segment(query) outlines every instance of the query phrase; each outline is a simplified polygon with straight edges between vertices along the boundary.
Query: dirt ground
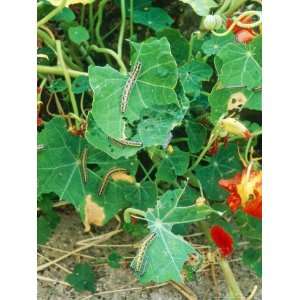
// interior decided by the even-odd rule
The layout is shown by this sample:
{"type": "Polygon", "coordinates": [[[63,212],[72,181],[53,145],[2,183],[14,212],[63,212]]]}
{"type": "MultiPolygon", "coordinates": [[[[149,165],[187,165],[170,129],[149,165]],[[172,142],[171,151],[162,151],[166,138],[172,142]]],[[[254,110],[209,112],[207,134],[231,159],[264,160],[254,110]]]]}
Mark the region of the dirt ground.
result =
{"type": "MultiPolygon", "coordinates": [[[[187,299],[170,284],[160,287],[146,288],[141,286],[136,280],[129,270],[128,265],[134,255],[135,251],[133,247],[126,245],[136,242],[128,234],[120,233],[109,240],[98,244],[102,247],[92,247],[79,253],[90,256],[84,257],[78,255],[74,255],[59,262],[58,265],[53,265],[38,273],[38,292],[37,299],[42,300],[82,300],[87,299],[94,300],[98,299],[127,300],[136,300],[140,299],[147,300],[179,300],[187,299]],[[80,262],[87,262],[91,264],[97,275],[97,291],[94,296],[89,292],[78,293],[71,287],[66,285],[64,280],[69,271],[73,270],[75,264],[80,262]],[[121,268],[114,269],[104,262],[99,263],[100,258],[106,259],[113,249],[125,257],[121,268]],[[122,245],[118,247],[112,247],[111,244],[122,245]],[[52,283],[44,280],[54,279],[52,283]]],[[[99,229],[92,235],[83,232],[83,227],[77,214],[72,211],[68,211],[60,212],[61,221],[52,237],[45,247],[39,247],[38,252],[38,265],[46,263],[48,259],[52,260],[66,254],[60,250],[70,251],[76,248],[77,242],[115,229],[118,224],[116,220],[112,221],[104,227],[99,229]],[[47,247],[56,248],[54,250],[47,247]]],[[[229,299],[226,295],[226,289],[223,276],[216,264],[217,288],[214,284],[212,278],[210,269],[197,273],[196,280],[185,283],[197,296],[201,300],[229,299]]],[[[238,258],[233,256],[231,263],[231,267],[245,296],[250,294],[254,286],[258,286],[255,296],[251,299],[257,300],[261,299],[261,280],[257,278],[255,274],[242,266],[238,258]]],[[[190,237],[190,241],[198,244],[200,236],[190,237]]]]}

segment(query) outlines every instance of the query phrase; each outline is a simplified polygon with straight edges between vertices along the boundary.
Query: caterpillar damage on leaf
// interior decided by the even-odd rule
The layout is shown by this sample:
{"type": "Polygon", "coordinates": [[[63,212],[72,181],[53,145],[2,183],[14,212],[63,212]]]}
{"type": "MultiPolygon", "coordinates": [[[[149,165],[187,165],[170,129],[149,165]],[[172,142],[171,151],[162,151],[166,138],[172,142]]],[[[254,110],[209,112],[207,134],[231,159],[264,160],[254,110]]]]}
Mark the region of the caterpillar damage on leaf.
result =
{"type": "Polygon", "coordinates": [[[84,230],[85,232],[89,232],[91,228],[91,225],[102,226],[104,222],[105,218],[105,215],[104,208],[100,206],[96,203],[93,200],[91,195],[90,194],[85,197],[84,217],[84,225],[85,229],[84,230]]]}

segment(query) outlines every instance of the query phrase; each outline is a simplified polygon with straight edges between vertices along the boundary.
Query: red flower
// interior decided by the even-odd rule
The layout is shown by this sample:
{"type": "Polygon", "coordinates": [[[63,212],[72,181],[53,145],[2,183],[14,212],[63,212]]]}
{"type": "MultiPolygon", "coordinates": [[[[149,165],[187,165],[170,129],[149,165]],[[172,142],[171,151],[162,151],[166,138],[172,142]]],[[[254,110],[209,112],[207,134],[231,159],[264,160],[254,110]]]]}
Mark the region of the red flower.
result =
{"type": "Polygon", "coordinates": [[[219,249],[221,253],[224,257],[229,255],[232,254],[233,250],[233,240],[230,234],[225,231],[222,227],[218,225],[214,225],[210,230],[211,237],[214,242],[219,249]]]}
{"type": "Polygon", "coordinates": [[[234,212],[241,206],[244,212],[256,218],[261,219],[262,217],[262,172],[252,170],[248,168],[237,174],[232,178],[227,180],[223,179],[219,180],[219,185],[225,189],[230,192],[230,194],[227,199],[227,202],[232,212],[234,212]]]}
{"type": "MultiPolygon", "coordinates": [[[[248,43],[252,41],[256,34],[254,30],[250,28],[244,28],[240,27],[237,25],[235,25],[233,29],[234,30],[232,30],[236,37],[236,40],[241,43],[248,43]]],[[[252,17],[250,16],[246,16],[240,20],[242,23],[247,24],[251,24],[252,22],[252,17]]],[[[233,21],[231,18],[227,18],[226,23],[227,30],[231,25],[232,25],[233,21]]]]}

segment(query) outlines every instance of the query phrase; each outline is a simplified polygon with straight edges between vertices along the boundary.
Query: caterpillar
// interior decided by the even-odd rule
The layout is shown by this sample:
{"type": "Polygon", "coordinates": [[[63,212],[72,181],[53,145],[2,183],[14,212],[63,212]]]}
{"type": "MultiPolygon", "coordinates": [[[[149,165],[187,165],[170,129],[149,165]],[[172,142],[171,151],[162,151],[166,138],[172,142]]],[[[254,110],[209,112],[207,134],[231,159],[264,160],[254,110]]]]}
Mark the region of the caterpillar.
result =
{"type": "Polygon", "coordinates": [[[150,245],[153,240],[155,239],[156,235],[155,233],[152,233],[144,239],[142,243],[140,248],[138,250],[137,254],[133,260],[130,265],[130,268],[135,272],[139,274],[139,276],[142,276],[145,272],[148,261],[147,257],[145,257],[146,251],[150,245]]]}
{"type": "Polygon", "coordinates": [[[123,139],[116,140],[116,139],[111,138],[113,142],[114,142],[120,145],[135,147],[142,147],[143,145],[143,143],[142,142],[129,140],[123,139]]]}
{"type": "Polygon", "coordinates": [[[129,77],[127,81],[126,82],[123,92],[120,105],[120,109],[121,113],[125,113],[126,110],[128,105],[128,99],[132,89],[136,81],[138,75],[140,71],[142,66],[141,62],[137,62],[137,63],[134,67],[132,72],[131,72],[129,77]]]}
{"type": "Polygon", "coordinates": [[[123,171],[127,172],[127,170],[123,168],[116,168],[109,170],[107,174],[104,177],[100,186],[99,185],[98,194],[99,196],[103,193],[110,177],[112,174],[118,172],[123,171]]]}
{"type": "Polygon", "coordinates": [[[88,179],[88,175],[87,162],[88,148],[84,148],[83,152],[82,153],[80,161],[81,161],[81,167],[82,173],[83,181],[86,185],[88,179]]]}

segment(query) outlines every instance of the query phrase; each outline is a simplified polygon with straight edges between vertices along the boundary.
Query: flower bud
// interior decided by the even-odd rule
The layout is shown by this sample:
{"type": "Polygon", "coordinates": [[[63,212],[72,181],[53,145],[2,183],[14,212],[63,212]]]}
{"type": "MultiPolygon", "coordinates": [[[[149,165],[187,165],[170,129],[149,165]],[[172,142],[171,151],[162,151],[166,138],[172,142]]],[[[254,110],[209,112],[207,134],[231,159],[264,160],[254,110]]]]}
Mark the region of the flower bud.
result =
{"type": "Polygon", "coordinates": [[[219,29],[222,25],[223,24],[223,20],[221,16],[219,15],[210,15],[206,16],[203,22],[203,24],[204,28],[210,31],[219,29]]]}
{"type": "Polygon", "coordinates": [[[225,118],[220,121],[220,128],[224,130],[231,134],[243,137],[248,140],[251,136],[251,134],[249,130],[240,122],[233,118],[225,118]]]}

